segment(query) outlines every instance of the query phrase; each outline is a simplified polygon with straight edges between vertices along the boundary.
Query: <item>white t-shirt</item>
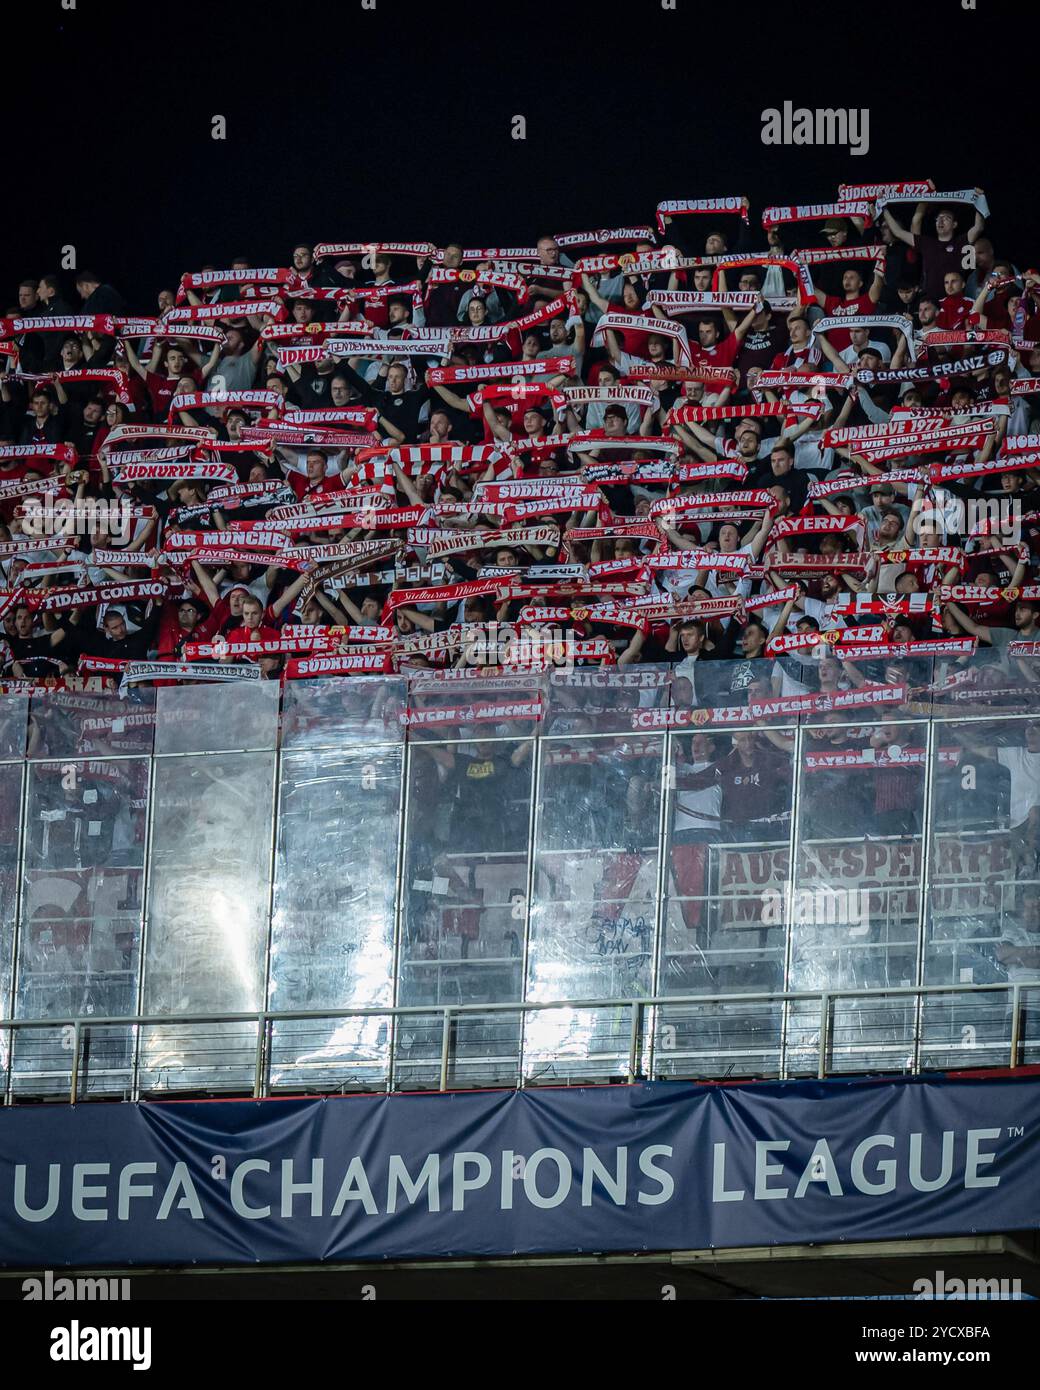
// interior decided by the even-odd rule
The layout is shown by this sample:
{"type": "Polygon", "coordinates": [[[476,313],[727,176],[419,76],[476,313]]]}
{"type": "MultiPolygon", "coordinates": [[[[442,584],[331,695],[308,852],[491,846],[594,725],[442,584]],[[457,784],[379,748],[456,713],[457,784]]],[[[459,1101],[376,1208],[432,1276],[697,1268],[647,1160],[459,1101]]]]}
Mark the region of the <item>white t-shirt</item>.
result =
{"type": "MultiPolygon", "coordinates": [[[[1040,949],[1040,939],[1021,925],[1008,923],[1001,928],[1000,944],[1030,951],[1040,949]]],[[[1040,980],[1040,969],[1034,966],[1008,962],[1004,966],[1009,982],[1035,982],[1040,980]]]]}
{"type": "Polygon", "coordinates": [[[998,762],[1009,770],[1011,781],[1011,828],[1019,827],[1027,818],[1032,806],[1040,806],[1040,752],[1031,752],[1021,747],[1003,747],[998,749],[998,762]]]}
{"type": "MultiPolygon", "coordinates": [[[[720,781],[714,781],[699,790],[693,789],[680,790],[676,791],[673,832],[690,830],[718,831],[721,824],[722,786],[720,781]]],[[[681,777],[685,773],[696,774],[704,771],[711,766],[709,761],[680,764],[677,771],[681,777]]]]}

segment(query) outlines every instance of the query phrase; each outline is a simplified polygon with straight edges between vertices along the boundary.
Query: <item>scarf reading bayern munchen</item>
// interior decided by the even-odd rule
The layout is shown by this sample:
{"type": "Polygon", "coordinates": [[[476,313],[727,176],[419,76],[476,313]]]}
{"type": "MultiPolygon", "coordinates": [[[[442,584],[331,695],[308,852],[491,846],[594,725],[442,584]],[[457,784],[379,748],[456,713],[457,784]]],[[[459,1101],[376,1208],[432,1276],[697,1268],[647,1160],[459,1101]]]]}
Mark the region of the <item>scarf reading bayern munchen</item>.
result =
{"type": "Polygon", "coordinates": [[[103,383],[115,400],[122,404],[127,405],[131,403],[130,380],[127,373],[117,368],[84,368],[80,369],[64,370],[52,373],[28,373],[18,372],[8,375],[20,380],[50,382],[63,385],[85,383],[103,383]]]}

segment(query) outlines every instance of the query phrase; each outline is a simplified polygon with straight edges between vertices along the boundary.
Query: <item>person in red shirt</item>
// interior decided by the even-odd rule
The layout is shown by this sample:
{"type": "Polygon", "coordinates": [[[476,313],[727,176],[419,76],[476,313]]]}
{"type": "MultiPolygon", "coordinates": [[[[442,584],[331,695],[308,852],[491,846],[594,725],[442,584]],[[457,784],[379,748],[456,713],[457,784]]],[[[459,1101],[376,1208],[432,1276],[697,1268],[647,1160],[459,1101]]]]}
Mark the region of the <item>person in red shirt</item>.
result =
{"type": "MultiPolygon", "coordinates": [[[[268,641],[278,641],[281,635],[278,629],[263,623],[264,606],[261,600],[250,594],[243,599],[241,610],[241,626],[231,629],[226,636],[227,643],[260,643],[268,641]]],[[[277,672],[281,663],[281,656],[260,656],[259,663],[263,675],[269,678],[277,672]]],[[[252,658],[238,658],[227,656],[219,658],[224,661],[252,658]]]]}
{"type": "Polygon", "coordinates": [[[720,341],[717,321],[703,316],[698,322],[698,346],[691,345],[691,354],[696,365],[733,367],[746,336],[757,316],[765,312],[766,304],[760,299],[735,326],[730,334],[720,341]]]}
{"type": "MultiPolygon", "coordinates": [[[[843,297],[829,295],[819,288],[815,290],[816,298],[828,317],[853,317],[873,314],[884,288],[885,261],[876,261],[871,285],[867,293],[863,292],[863,279],[858,270],[851,268],[845,270],[842,276],[843,297]]],[[[850,346],[851,340],[849,333],[843,330],[831,330],[828,337],[835,350],[840,353],[850,346]]]]}
{"type": "Polygon", "coordinates": [[[305,456],[304,468],[301,472],[292,455],[287,450],[275,449],[288,471],[287,481],[292,488],[298,501],[312,500],[318,495],[343,491],[344,487],[340,473],[327,473],[328,462],[326,454],[318,450],[308,450],[305,456]]]}
{"type": "Polygon", "coordinates": [[[788,314],[787,323],[789,347],[782,352],[777,354],[771,365],[774,370],[809,370],[820,368],[823,361],[823,355],[818,345],[814,342],[810,326],[804,309],[798,309],[788,314]]]}
{"type": "Polygon", "coordinates": [[[964,295],[965,277],[959,270],[948,270],[944,277],[945,297],[940,301],[936,324],[944,330],[954,331],[967,326],[967,320],[974,310],[973,302],[964,295]]]}
{"type": "Polygon", "coordinates": [[[131,341],[127,339],[124,343],[127,361],[132,370],[144,381],[153,416],[157,420],[165,419],[171,401],[178,391],[181,378],[190,377],[197,389],[201,389],[219,354],[219,345],[215,345],[210,360],[202,370],[191,362],[185,349],[178,343],[157,343],[147,364],[141,363],[131,341]]]}

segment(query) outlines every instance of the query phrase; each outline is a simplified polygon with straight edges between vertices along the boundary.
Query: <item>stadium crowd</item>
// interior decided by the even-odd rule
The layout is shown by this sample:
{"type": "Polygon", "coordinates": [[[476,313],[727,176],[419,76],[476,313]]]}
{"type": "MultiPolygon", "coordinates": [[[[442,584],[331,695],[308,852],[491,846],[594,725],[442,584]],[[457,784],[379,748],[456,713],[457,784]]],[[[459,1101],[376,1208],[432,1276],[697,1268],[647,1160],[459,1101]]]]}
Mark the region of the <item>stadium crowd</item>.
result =
{"type": "Polygon", "coordinates": [[[23,279],[0,327],[0,494],[4,688],[401,672],[456,674],[535,668],[565,657],[570,665],[671,664],[682,702],[713,706],[875,687],[893,659],[934,663],[947,682],[984,667],[991,686],[1034,680],[1040,651],[1037,475],[1040,451],[1040,272],[1013,265],[985,235],[988,207],[981,189],[937,192],[930,182],[841,187],[835,203],[765,209],[754,228],[746,197],[661,202],[654,225],[542,236],[528,248],[392,242],[295,245],[285,266],[256,268],[245,258],[183,274],[142,317],[90,269],[75,274],[75,300],[60,274],[23,279]]]}

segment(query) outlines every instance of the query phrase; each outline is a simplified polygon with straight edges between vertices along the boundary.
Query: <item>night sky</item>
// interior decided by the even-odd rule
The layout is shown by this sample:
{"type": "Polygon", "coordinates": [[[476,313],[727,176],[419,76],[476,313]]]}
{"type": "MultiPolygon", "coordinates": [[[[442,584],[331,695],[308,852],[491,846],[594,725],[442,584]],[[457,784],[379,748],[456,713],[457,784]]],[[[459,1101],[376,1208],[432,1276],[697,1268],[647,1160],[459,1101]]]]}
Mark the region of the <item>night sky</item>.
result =
{"type": "Polygon", "coordinates": [[[594,3],[489,5],[380,0],[367,12],[358,0],[314,0],[304,5],[222,4],[217,0],[79,0],[70,12],[58,0],[9,1],[5,11],[6,203],[0,237],[4,307],[14,303],[17,279],[57,269],[60,246],[75,244],[79,261],[122,289],[136,311],[152,312],[157,289],[208,263],[223,267],[241,253],[256,265],[287,264],[298,240],[463,240],[469,245],[532,244],[541,233],[651,223],[659,199],[746,194],[757,217],[768,203],[831,202],[840,183],[932,178],[940,189],[982,186],[989,196],[996,249],[1024,267],[1040,261],[1040,180],[1028,138],[1038,124],[1026,6],[985,0],[966,13],[960,0],[873,0],[866,6],[832,3],[709,5],[683,0],[669,13],[655,0],[635,0],[620,12],[594,3]],[[834,147],[764,147],[760,113],[787,100],[806,106],[868,106],[871,149],[861,158],[834,147]],[[212,115],[227,117],[227,140],[211,139],[212,115]],[[511,117],[526,116],[527,140],[511,139],[511,117]],[[18,8],[27,15],[23,36],[16,34],[18,8]]]}

